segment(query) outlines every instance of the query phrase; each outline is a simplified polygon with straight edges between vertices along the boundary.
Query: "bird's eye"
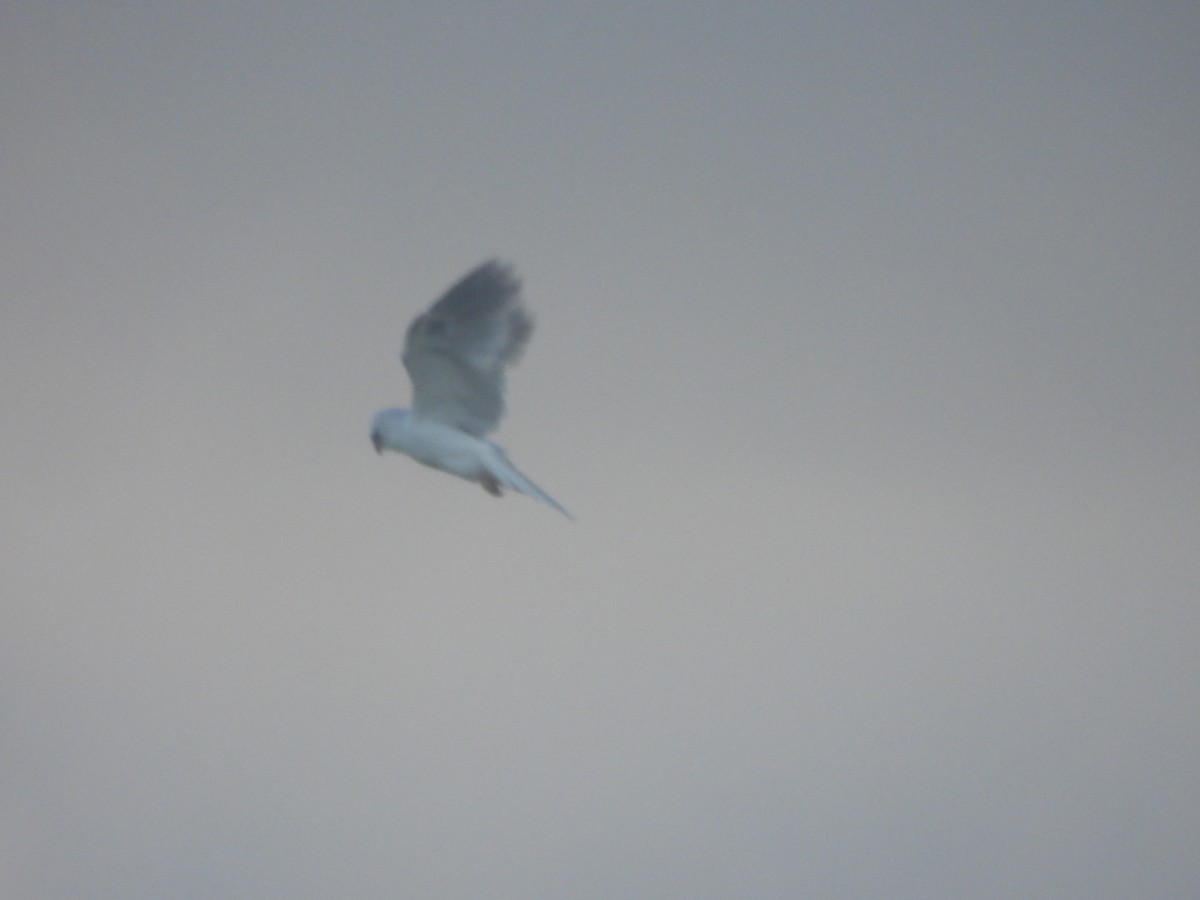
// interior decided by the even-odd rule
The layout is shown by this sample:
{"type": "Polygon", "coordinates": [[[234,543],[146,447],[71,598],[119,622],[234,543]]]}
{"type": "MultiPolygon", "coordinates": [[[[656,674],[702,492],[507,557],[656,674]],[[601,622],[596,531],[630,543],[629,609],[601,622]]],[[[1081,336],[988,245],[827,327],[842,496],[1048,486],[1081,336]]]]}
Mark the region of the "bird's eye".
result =
{"type": "Polygon", "coordinates": [[[435,318],[429,318],[425,324],[423,329],[426,335],[432,337],[441,337],[446,335],[449,330],[449,324],[445,319],[435,318]]]}

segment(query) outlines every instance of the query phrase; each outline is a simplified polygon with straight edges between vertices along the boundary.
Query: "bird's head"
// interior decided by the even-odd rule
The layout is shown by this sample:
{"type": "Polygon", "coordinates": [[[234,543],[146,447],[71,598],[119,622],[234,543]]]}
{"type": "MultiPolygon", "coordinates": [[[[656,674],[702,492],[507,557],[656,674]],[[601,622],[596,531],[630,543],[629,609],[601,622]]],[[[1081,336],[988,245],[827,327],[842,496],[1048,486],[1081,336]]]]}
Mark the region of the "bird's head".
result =
{"type": "Polygon", "coordinates": [[[371,426],[370,436],[373,446],[378,454],[389,448],[395,449],[401,439],[400,433],[408,416],[408,411],[400,409],[387,409],[376,414],[371,426]]]}

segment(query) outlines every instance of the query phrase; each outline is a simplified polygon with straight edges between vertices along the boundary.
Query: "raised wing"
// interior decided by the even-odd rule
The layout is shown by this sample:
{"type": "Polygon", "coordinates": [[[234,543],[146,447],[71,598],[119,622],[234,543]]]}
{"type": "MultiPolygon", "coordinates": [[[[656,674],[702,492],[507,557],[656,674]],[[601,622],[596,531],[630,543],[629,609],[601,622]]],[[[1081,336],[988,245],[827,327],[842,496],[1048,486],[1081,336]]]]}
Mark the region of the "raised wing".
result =
{"type": "Polygon", "coordinates": [[[504,413],[505,367],[516,361],[532,332],[533,320],[519,302],[520,283],[509,268],[492,259],[467,274],[409,326],[402,358],[413,385],[413,413],[481,437],[495,429],[504,413]]]}

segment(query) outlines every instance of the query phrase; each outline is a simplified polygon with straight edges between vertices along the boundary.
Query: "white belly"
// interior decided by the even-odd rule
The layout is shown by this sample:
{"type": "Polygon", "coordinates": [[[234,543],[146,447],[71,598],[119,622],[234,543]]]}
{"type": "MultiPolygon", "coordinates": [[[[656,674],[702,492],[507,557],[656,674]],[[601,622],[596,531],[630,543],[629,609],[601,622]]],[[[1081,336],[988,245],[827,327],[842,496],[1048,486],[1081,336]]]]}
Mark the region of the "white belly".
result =
{"type": "Polygon", "coordinates": [[[470,481],[477,481],[486,471],[484,456],[488,448],[488,441],[447,426],[410,417],[402,434],[402,445],[398,449],[425,465],[453,474],[470,481]]]}

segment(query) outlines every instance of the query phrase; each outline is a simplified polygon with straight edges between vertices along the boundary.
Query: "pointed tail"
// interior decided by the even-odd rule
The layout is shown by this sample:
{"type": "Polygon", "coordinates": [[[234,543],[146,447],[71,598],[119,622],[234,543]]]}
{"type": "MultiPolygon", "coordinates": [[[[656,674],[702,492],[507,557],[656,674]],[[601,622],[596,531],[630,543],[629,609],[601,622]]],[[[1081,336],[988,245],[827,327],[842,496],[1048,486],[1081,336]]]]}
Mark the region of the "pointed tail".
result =
{"type": "Polygon", "coordinates": [[[499,446],[488,442],[493,451],[486,460],[488,471],[501,485],[544,502],[572,520],[573,516],[560,504],[517,469],[499,446]]]}

